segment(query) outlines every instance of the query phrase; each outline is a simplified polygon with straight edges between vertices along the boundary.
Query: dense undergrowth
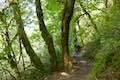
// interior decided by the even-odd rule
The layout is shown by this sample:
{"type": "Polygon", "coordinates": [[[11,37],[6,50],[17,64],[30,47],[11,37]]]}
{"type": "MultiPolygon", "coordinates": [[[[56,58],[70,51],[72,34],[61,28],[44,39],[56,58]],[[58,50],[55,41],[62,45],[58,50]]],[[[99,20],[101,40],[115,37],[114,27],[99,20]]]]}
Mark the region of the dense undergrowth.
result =
{"type": "Polygon", "coordinates": [[[92,70],[91,70],[89,79],[92,80],[119,80],[120,78],[120,25],[119,21],[120,23],[120,18],[117,17],[120,17],[120,11],[118,6],[113,6],[107,13],[103,19],[99,19],[102,21],[98,23],[99,25],[99,32],[100,34],[99,39],[98,39],[93,42],[88,46],[86,46],[86,48],[89,49],[85,52],[89,54],[87,55],[86,53],[86,57],[90,60],[93,61],[92,70]]]}

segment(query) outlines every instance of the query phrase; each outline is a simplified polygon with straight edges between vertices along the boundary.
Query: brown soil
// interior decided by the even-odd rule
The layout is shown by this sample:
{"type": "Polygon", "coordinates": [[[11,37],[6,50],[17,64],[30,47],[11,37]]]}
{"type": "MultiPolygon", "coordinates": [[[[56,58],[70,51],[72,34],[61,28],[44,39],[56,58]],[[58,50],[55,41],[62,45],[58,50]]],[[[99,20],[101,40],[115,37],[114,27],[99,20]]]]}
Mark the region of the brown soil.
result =
{"type": "Polygon", "coordinates": [[[75,65],[70,73],[63,72],[55,73],[51,76],[50,77],[45,79],[46,80],[86,80],[86,78],[88,74],[90,69],[90,65],[85,61],[79,61],[81,62],[77,65],[75,65]]]}

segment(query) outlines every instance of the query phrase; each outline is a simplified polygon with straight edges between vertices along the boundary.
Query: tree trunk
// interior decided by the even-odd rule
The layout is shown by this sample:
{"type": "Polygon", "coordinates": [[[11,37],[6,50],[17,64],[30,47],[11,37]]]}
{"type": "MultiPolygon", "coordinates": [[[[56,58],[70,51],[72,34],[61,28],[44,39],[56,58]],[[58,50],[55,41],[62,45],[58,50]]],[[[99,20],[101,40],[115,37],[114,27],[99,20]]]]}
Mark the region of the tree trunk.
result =
{"type": "Polygon", "coordinates": [[[66,71],[68,71],[70,63],[69,57],[70,59],[69,52],[69,25],[71,18],[73,14],[73,11],[75,0],[65,0],[64,9],[63,15],[62,18],[62,33],[61,31],[62,38],[62,42],[61,40],[62,44],[62,53],[63,57],[62,55],[64,67],[65,72],[66,71]]]}
{"type": "Polygon", "coordinates": [[[108,0],[106,0],[105,3],[105,7],[108,8],[108,0]]]}
{"type": "Polygon", "coordinates": [[[35,0],[36,8],[36,12],[39,23],[39,28],[41,32],[41,34],[45,42],[48,47],[48,49],[50,56],[51,67],[52,71],[56,71],[57,67],[57,59],[55,50],[52,37],[47,30],[44,22],[43,16],[43,12],[41,7],[41,3],[40,0],[35,0]]]}
{"type": "Polygon", "coordinates": [[[18,32],[19,36],[22,41],[24,48],[25,46],[26,51],[29,56],[31,60],[31,61],[35,67],[39,69],[43,69],[43,65],[41,61],[37,55],[36,56],[35,52],[31,46],[31,45],[28,39],[24,29],[23,23],[20,12],[18,5],[16,2],[13,2],[9,4],[11,5],[13,9],[14,15],[16,22],[18,25],[18,32]]]}

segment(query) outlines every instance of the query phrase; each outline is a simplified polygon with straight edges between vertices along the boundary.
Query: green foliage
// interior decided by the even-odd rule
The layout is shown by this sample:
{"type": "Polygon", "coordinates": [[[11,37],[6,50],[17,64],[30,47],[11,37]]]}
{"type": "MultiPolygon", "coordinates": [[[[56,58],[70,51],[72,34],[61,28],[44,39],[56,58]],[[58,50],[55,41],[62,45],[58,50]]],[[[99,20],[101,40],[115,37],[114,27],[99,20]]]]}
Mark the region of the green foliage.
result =
{"type": "Polygon", "coordinates": [[[103,25],[100,26],[100,31],[102,35],[101,38],[101,44],[102,44],[96,54],[95,61],[94,65],[93,66],[92,71],[90,77],[91,75],[91,80],[94,80],[95,78],[96,76],[96,78],[102,80],[100,79],[105,80],[117,80],[119,79],[119,75],[120,75],[118,72],[120,71],[119,68],[120,70],[119,62],[120,64],[120,57],[119,59],[120,51],[120,42],[119,44],[120,40],[120,28],[119,30],[120,22],[119,24],[120,19],[117,17],[120,17],[119,13],[120,11],[118,8],[119,7],[114,7],[113,5],[113,7],[109,12],[108,10],[108,14],[105,15],[104,19],[101,19],[105,21],[101,22],[103,23],[99,22],[103,25]]]}
{"type": "Polygon", "coordinates": [[[84,45],[85,47],[85,51],[83,57],[90,60],[90,61],[94,61],[95,60],[95,56],[96,54],[99,50],[101,46],[100,41],[100,40],[96,38],[96,40],[91,42],[89,42],[84,45]]]}
{"type": "MultiPolygon", "coordinates": [[[[93,25],[86,14],[85,15],[80,5],[80,0],[76,0],[74,11],[74,14],[70,23],[69,47],[70,56],[71,55],[73,55],[74,51],[74,41],[75,35],[74,30],[76,26],[79,27],[79,28],[76,33],[77,34],[78,42],[79,45],[83,46],[84,54],[83,52],[83,57],[93,62],[92,69],[90,73],[90,76],[91,80],[93,80],[96,78],[102,80],[116,80],[120,79],[120,17],[120,6],[119,4],[112,6],[110,6],[110,8],[105,9],[104,2],[105,4],[105,0],[81,0],[81,1],[83,5],[86,10],[91,15],[92,19],[97,26],[98,30],[98,32],[94,31],[93,25]]],[[[6,26],[9,24],[8,29],[10,36],[11,45],[15,54],[11,56],[15,56],[16,60],[17,60],[18,66],[22,76],[22,80],[41,80],[51,73],[50,64],[50,56],[48,53],[47,47],[42,37],[38,27],[38,22],[36,18],[35,5],[33,0],[18,0],[19,2],[19,6],[21,13],[20,13],[22,17],[25,30],[28,35],[28,37],[32,46],[36,53],[39,57],[44,65],[44,71],[35,69],[36,68],[27,68],[28,65],[31,65],[31,63],[28,56],[27,56],[24,48],[22,44],[22,50],[24,62],[26,70],[21,69],[20,67],[23,67],[23,63],[20,52],[19,40],[18,35],[16,36],[17,32],[17,28],[18,24],[16,24],[11,7],[9,7],[2,12],[0,12],[0,62],[3,64],[0,67],[0,75],[4,76],[4,80],[7,75],[9,77],[10,74],[2,69],[2,66],[10,71],[15,77],[16,72],[12,69],[7,61],[7,52],[11,50],[6,47],[5,30],[6,26]],[[6,23],[3,22],[6,20],[6,23]]],[[[61,23],[63,4],[63,0],[41,0],[44,17],[44,19],[48,32],[52,35],[55,48],[57,57],[58,68],[61,69],[63,66],[61,61],[62,57],[61,50],[61,23]]]]}
{"type": "Polygon", "coordinates": [[[48,75],[52,74],[48,71],[44,71],[32,68],[31,68],[29,69],[28,69],[21,73],[23,74],[21,76],[23,77],[20,79],[25,80],[44,80],[47,76],[48,75]]]}

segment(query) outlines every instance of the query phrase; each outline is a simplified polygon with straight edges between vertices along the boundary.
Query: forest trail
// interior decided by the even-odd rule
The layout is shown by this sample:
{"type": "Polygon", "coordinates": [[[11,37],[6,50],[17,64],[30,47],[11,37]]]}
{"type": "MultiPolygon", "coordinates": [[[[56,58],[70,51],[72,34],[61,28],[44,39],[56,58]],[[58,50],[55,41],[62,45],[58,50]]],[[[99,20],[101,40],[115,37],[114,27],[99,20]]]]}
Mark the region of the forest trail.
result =
{"type": "Polygon", "coordinates": [[[86,80],[88,74],[90,70],[90,65],[85,61],[81,61],[79,65],[78,67],[78,65],[74,66],[72,71],[69,73],[62,72],[58,73],[56,73],[53,75],[48,79],[45,80],[86,80]]]}

